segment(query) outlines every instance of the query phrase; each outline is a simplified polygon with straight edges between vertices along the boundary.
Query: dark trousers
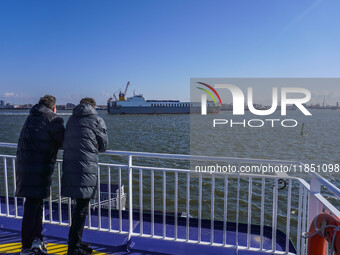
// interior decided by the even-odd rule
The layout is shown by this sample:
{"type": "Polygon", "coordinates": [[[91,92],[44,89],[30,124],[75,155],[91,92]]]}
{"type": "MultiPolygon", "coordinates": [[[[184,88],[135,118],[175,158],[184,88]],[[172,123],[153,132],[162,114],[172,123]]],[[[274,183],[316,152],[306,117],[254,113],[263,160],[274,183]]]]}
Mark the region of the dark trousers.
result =
{"type": "Polygon", "coordinates": [[[21,233],[22,237],[22,247],[23,249],[27,249],[31,248],[33,240],[36,238],[40,238],[41,242],[43,240],[42,233],[43,206],[43,199],[37,198],[31,198],[27,197],[24,206],[24,213],[22,223],[22,229],[21,233]]]}
{"type": "Polygon", "coordinates": [[[77,198],[72,217],[72,222],[69,233],[69,243],[68,241],[69,251],[80,247],[81,242],[86,218],[88,211],[88,204],[90,200],[91,199],[85,199],[77,198]]]}

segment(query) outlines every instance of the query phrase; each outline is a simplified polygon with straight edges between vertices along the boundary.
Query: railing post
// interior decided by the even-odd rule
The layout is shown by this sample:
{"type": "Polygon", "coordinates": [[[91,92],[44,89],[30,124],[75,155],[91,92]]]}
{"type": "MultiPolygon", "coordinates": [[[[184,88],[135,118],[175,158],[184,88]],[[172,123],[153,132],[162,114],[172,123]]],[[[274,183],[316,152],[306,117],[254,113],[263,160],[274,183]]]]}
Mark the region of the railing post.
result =
{"type": "Polygon", "coordinates": [[[60,168],[61,163],[59,162],[57,162],[57,167],[58,183],[58,210],[59,224],[62,224],[62,211],[61,194],[61,166],[60,168]]]}
{"type": "Polygon", "coordinates": [[[133,229],[133,213],[132,190],[132,155],[129,155],[128,160],[128,168],[129,168],[128,172],[129,190],[129,233],[128,240],[130,240],[132,235],[133,229]]]}
{"type": "Polygon", "coordinates": [[[315,194],[320,193],[321,186],[319,181],[314,177],[311,179],[310,186],[310,190],[309,213],[309,217],[308,228],[309,228],[315,217],[321,213],[322,211],[322,205],[319,200],[315,197],[315,194]]]}
{"type": "MultiPolygon", "coordinates": [[[[15,195],[16,189],[16,171],[15,158],[12,159],[13,173],[13,189],[15,195]]],[[[18,209],[17,202],[17,198],[14,194],[14,198],[15,214],[15,218],[19,217],[18,216],[18,209]]]]}
{"type": "MultiPolygon", "coordinates": [[[[110,232],[112,229],[112,224],[111,213],[112,215],[111,206],[111,170],[109,165],[108,167],[108,171],[107,175],[108,181],[108,202],[109,200],[108,206],[108,210],[109,224],[109,228],[108,228],[110,232]]],[[[119,191],[120,189],[122,187],[119,187],[119,191]]],[[[121,199],[120,195],[119,198],[120,199],[121,199]]]]}
{"type": "Polygon", "coordinates": [[[98,192],[97,191],[98,197],[98,229],[101,229],[101,199],[100,195],[101,191],[100,182],[101,184],[100,171],[100,167],[98,164],[97,171],[97,176],[98,176],[97,178],[98,192]]]}
{"type": "Polygon", "coordinates": [[[6,207],[6,216],[9,216],[9,201],[8,184],[7,167],[7,158],[5,157],[3,158],[4,170],[5,187],[5,191],[6,207]]]}

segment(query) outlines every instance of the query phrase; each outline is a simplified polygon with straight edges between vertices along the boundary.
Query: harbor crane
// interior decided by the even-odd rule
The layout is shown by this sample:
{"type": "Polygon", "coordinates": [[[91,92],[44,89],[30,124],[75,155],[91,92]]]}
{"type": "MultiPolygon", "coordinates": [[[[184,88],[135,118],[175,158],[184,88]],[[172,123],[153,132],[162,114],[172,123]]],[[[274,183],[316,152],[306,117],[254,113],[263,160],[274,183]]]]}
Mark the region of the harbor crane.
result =
{"type": "Polygon", "coordinates": [[[125,97],[129,86],[130,84],[130,82],[128,81],[123,94],[121,91],[119,94],[119,101],[125,101],[125,97]]]}

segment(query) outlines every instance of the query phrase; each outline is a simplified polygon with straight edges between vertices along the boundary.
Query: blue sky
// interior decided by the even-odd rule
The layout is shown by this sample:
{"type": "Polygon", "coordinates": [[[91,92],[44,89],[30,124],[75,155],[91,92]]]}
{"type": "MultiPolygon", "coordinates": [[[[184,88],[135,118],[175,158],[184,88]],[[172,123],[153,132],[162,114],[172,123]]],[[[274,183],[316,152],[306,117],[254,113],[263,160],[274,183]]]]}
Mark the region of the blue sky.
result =
{"type": "MultiPolygon", "coordinates": [[[[148,99],[171,99],[190,100],[190,77],[340,77],[340,17],[338,13],[340,6],[339,0],[255,0],[211,1],[161,0],[149,1],[135,0],[113,1],[57,0],[44,1],[0,0],[0,98],[13,103],[35,103],[39,97],[47,93],[55,95],[60,104],[68,102],[77,103],[81,97],[93,96],[99,104],[105,104],[108,97],[120,88],[124,88],[127,81],[131,82],[128,95],[135,89],[137,93],[141,93],[148,99]]],[[[309,88],[315,96],[314,101],[320,100],[327,93],[328,102],[334,103],[340,96],[340,88],[309,88]]]]}

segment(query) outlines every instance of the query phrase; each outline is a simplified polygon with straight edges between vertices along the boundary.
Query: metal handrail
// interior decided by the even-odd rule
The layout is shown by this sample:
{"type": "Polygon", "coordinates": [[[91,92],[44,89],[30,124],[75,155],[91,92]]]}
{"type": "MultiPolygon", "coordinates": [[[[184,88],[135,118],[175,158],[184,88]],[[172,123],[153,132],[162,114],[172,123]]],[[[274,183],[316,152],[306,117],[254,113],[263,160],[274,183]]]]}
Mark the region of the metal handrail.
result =
{"type": "Polygon", "coordinates": [[[312,172],[310,173],[312,177],[317,179],[318,181],[319,182],[326,187],[330,191],[339,198],[340,198],[340,189],[326,179],[321,176],[318,173],[312,172]]]}
{"type": "MultiPolygon", "coordinates": [[[[101,154],[127,157],[127,164],[98,163],[98,205],[102,204],[100,196],[100,171],[107,167],[108,185],[111,185],[111,169],[118,170],[119,187],[122,183],[122,169],[127,170],[128,178],[127,182],[128,190],[128,208],[129,226],[127,231],[122,228],[122,206],[119,198],[119,229],[111,229],[111,223],[108,229],[101,226],[101,206],[98,207],[99,226],[93,227],[91,221],[91,213],[89,209],[88,228],[122,234],[129,233],[129,241],[132,236],[137,236],[175,241],[233,248],[240,250],[254,250],[249,241],[250,229],[248,225],[247,246],[237,246],[229,245],[225,242],[222,244],[214,242],[213,232],[214,226],[215,177],[224,177],[224,213],[226,214],[228,183],[230,177],[236,177],[237,183],[236,210],[236,216],[240,206],[240,178],[244,178],[249,182],[248,193],[248,224],[251,223],[253,179],[262,179],[262,190],[261,197],[264,197],[265,179],[272,179],[274,183],[273,192],[273,208],[271,217],[273,222],[272,251],[263,249],[262,244],[259,250],[276,254],[282,254],[275,250],[278,204],[278,180],[283,176],[243,173],[210,173],[211,191],[211,232],[210,243],[200,240],[192,240],[189,236],[189,217],[186,218],[186,238],[177,238],[177,220],[179,187],[178,183],[179,175],[185,176],[186,187],[182,192],[186,195],[185,208],[188,216],[190,212],[190,176],[197,176],[199,180],[199,213],[202,209],[202,179],[203,173],[177,168],[165,168],[150,166],[139,166],[133,164],[133,157],[164,159],[189,160],[215,162],[234,162],[238,164],[272,164],[301,165],[301,162],[293,161],[260,159],[225,157],[219,157],[141,152],[115,151],[109,150],[101,154]],[[156,235],[153,231],[150,235],[143,232],[142,226],[139,233],[134,232],[133,219],[133,202],[135,198],[133,194],[133,178],[139,169],[139,204],[141,227],[143,223],[143,172],[151,174],[151,191],[152,201],[151,205],[152,229],[154,225],[155,196],[163,195],[163,235],[156,235]],[[174,174],[175,178],[174,184],[175,196],[175,237],[166,237],[166,190],[168,186],[166,177],[168,173],[174,174]],[[162,194],[155,193],[155,173],[162,173],[163,177],[162,194]]],[[[305,250],[305,241],[301,238],[301,234],[306,231],[309,223],[313,218],[314,214],[325,208],[329,210],[339,218],[340,212],[327,199],[320,194],[320,186],[323,185],[338,198],[340,198],[340,189],[316,173],[311,173],[312,182],[308,184],[305,180],[294,176],[284,176],[288,183],[289,197],[287,203],[287,213],[286,232],[288,236],[285,254],[289,254],[289,247],[288,242],[291,228],[290,224],[291,212],[291,192],[293,181],[298,183],[298,191],[297,247],[298,254],[302,254],[305,250]],[[309,214],[306,213],[309,207],[309,214]]],[[[14,217],[19,218],[17,208],[17,200],[15,200],[15,215],[10,215],[7,179],[7,158],[11,159],[13,166],[13,175],[15,179],[15,170],[14,166],[15,156],[11,155],[0,155],[4,160],[4,175],[6,186],[6,217],[14,217]]],[[[47,222],[54,224],[66,225],[61,216],[60,178],[62,160],[58,159],[57,163],[58,175],[58,202],[59,222],[54,221],[51,215],[47,222]]],[[[261,198],[261,241],[263,237],[264,215],[264,200],[261,198]]],[[[17,144],[0,142],[0,147],[16,148],[17,144]]],[[[69,225],[71,220],[71,200],[68,198],[68,217],[69,225]]],[[[52,211],[52,197],[52,193],[49,199],[48,211],[52,211]]],[[[199,222],[202,218],[201,212],[198,217],[199,222]]],[[[111,191],[107,197],[111,201],[111,191]]],[[[235,221],[238,227],[238,216],[235,221]]],[[[109,202],[109,210],[111,210],[111,203],[109,202]]],[[[111,222],[111,214],[109,217],[109,222],[111,222]]],[[[0,211],[1,216],[5,215],[0,211]]],[[[226,230],[224,225],[224,235],[226,230]]],[[[227,219],[225,214],[224,221],[227,219]]]]}

